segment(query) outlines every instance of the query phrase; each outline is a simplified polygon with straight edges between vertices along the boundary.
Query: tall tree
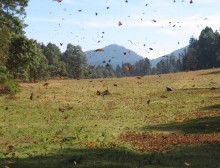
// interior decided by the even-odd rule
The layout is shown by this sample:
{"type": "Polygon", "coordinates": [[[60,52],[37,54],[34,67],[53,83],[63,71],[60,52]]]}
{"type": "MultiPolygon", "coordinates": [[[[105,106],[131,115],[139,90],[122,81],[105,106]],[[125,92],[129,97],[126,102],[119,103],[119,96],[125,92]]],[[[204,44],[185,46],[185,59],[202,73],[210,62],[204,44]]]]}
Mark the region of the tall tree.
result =
{"type": "Polygon", "coordinates": [[[13,73],[15,77],[22,78],[25,80],[29,80],[30,82],[34,82],[37,78],[36,73],[38,68],[40,64],[40,60],[42,59],[42,52],[35,41],[31,39],[32,40],[30,40],[23,36],[20,37],[14,38],[13,37],[11,44],[10,43],[10,48],[9,57],[6,64],[8,69],[13,73]]]}
{"type": "Polygon", "coordinates": [[[66,75],[66,71],[65,64],[64,62],[60,61],[62,53],[61,52],[59,48],[59,47],[54,44],[50,43],[48,43],[46,47],[44,44],[41,44],[41,49],[42,47],[43,52],[46,57],[48,61],[48,67],[51,77],[62,76],[66,75]]]}
{"type": "Polygon", "coordinates": [[[187,53],[185,57],[183,59],[183,70],[196,70],[198,69],[198,65],[197,50],[194,48],[189,48],[187,53]]]}
{"type": "Polygon", "coordinates": [[[66,51],[63,54],[61,60],[66,64],[66,68],[68,76],[72,78],[80,78],[82,74],[84,68],[85,69],[87,65],[87,60],[85,55],[80,46],[75,46],[71,44],[68,44],[67,47],[66,51]]]}
{"type": "Polygon", "coordinates": [[[44,46],[42,45],[43,52],[46,57],[48,61],[48,65],[52,65],[58,62],[61,57],[61,52],[59,48],[59,47],[54,44],[52,44],[51,42],[46,45],[48,46],[44,46]]]}
{"type": "Polygon", "coordinates": [[[120,78],[121,76],[122,78],[122,69],[119,64],[118,66],[117,64],[116,71],[116,76],[120,78]]]}
{"type": "Polygon", "coordinates": [[[213,31],[210,27],[206,27],[206,28],[202,30],[200,35],[199,38],[199,46],[198,59],[198,63],[199,69],[206,68],[210,68],[215,64],[216,58],[216,52],[217,48],[216,48],[218,41],[217,41],[218,39],[213,31]]]}
{"type": "Polygon", "coordinates": [[[0,38],[0,64],[3,65],[6,63],[8,56],[9,46],[12,38],[13,38],[16,36],[24,35],[24,33],[23,29],[25,26],[23,19],[24,18],[26,14],[25,12],[25,8],[28,4],[28,0],[1,0],[0,3],[0,38]]]}
{"type": "Polygon", "coordinates": [[[216,56],[216,61],[214,66],[216,67],[220,67],[220,33],[216,31],[215,33],[217,40],[218,38],[217,42],[217,46],[219,47],[217,47],[216,56]]]}

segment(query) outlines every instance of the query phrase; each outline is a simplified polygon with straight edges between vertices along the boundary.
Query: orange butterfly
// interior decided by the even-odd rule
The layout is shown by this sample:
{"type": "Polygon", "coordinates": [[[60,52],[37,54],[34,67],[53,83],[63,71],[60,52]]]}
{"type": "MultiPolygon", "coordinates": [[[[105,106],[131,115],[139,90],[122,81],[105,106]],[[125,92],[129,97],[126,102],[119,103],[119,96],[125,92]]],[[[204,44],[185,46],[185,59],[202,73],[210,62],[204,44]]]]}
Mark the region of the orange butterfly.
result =
{"type": "Polygon", "coordinates": [[[128,71],[132,69],[132,66],[130,66],[126,65],[125,67],[124,65],[124,69],[128,71]]]}
{"type": "Polygon", "coordinates": [[[183,122],[185,120],[183,118],[179,117],[177,117],[176,120],[176,122],[183,122]]]}
{"type": "Polygon", "coordinates": [[[88,144],[88,147],[90,147],[94,146],[95,142],[88,142],[87,146],[88,144]]]}
{"type": "Polygon", "coordinates": [[[97,49],[96,48],[95,52],[101,52],[105,51],[101,48],[97,49]]]}
{"type": "Polygon", "coordinates": [[[59,3],[63,1],[61,0],[54,0],[52,1],[57,1],[59,3]]]}

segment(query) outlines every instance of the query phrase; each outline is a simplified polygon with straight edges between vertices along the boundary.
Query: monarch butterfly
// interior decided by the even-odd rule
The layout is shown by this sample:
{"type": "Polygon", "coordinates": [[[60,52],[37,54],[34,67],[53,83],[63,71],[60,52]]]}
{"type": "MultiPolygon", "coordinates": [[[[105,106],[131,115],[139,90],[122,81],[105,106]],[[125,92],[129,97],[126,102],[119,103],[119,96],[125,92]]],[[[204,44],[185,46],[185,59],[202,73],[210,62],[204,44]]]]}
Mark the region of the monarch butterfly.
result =
{"type": "Polygon", "coordinates": [[[13,145],[8,145],[7,147],[7,151],[10,152],[14,149],[15,149],[15,146],[13,145]]]}
{"type": "Polygon", "coordinates": [[[124,69],[128,71],[132,69],[132,66],[130,66],[126,65],[125,67],[124,65],[124,69]]]}
{"type": "Polygon", "coordinates": [[[176,122],[183,122],[185,120],[183,118],[179,117],[177,117],[176,120],[176,122]]]}
{"type": "Polygon", "coordinates": [[[59,3],[63,1],[61,0],[54,0],[52,1],[57,1],[59,3]]]}
{"type": "Polygon", "coordinates": [[[120,20],[118,23],[118,26],[122,26],[122,22],[120,20]]]}
{"type": "Polygon", "coordinates": [[[95,52],[101,52],[105,51],[101,48],[97,49],[96,48],[95,52]]]}
{"type": "Polygon", "coordinates": [[[88,144],[88,148],[89,147],[95,146],[93,145],[96,143],[92,142],[88,142],[87,146],[88,144]]]}

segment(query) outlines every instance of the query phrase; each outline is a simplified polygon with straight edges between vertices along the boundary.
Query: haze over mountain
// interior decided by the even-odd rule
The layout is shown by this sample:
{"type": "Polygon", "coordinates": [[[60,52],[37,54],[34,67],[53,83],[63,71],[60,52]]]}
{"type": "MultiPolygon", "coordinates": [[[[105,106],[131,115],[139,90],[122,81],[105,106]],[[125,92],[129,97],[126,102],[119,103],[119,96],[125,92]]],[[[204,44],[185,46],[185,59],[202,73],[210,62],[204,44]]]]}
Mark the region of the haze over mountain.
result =
{"type": "MultiPolygon", "coordinates": [[[[87,57],[88,63],[88,64],[93,65],[101,65],[105,66],[108,63],[112,65],[115,69],[117,65],[121,65],[123,61],[123,63],[128,63],[133,64],[142,59],[144,59],[144,58],[133,51],[122,46],[120,46],[116,44],[112,44],[103,48],[102,47],[103,51],[97,51],[97,52],[94,50],[86,51],[85,53],[87,57]]],[[[178,58],[180,53],[183,53],[184,49],[186,49],[189,47],[187,46],[182,48],[181,48],[174,51],[169,54],[162,56],[159,57],[155,59],[151,59],[150,62],[153,68],[154,67],[155,67],[158,62],[162,60],[164,56],[169,56],[173,55],[177,57],[178,58]]]]}
{"type": "Polygon", "coordinates": [[[88,63],[91,65],[101,65],[105,66],[107,62],[113,66],[113,68],[116,68],[117,65],[121,65],[123,61],[123,63],[128,63],[126,62],[133,64],[138,61],[144,58],[133,51],[122,46],[120,46],[116,44],[112,44],[102,48],[104,50],[100,52],[96,52],[95,50],[86,51],[85,53],[87,57],[88,63]]]}

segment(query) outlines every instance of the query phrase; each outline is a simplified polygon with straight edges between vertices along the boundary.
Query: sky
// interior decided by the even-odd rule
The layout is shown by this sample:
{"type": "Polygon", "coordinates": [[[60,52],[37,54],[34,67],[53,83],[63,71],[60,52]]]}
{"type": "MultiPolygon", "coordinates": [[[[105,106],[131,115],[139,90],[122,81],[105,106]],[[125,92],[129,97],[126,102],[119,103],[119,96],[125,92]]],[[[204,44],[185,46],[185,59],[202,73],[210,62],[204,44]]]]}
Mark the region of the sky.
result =
{"type": "Polygon", "coordinates": [[[68,43],[81,46],[83,51],[93,50],[104,47],[111,44],[117,44],[125,47],[144,57],[151,59],[168,54],[177,49],[187,46],[191,37],[199,38],[201,30],[208,26],[215,30],[220,31],[220,0],[193,0],[193,4],[188,0],[162,0],[126,0],[99,0],[63,0],[60,2],[53,0],[29,0],[29,4],[26,10],[27,16],[24,22],[29,25],[25,28],[27,37],[35,39],[39,42],[46,45],[50,42],[56,44],[64,52],[68,43]],[[122,22],[120,27],[118,22],[122,22]]]}

